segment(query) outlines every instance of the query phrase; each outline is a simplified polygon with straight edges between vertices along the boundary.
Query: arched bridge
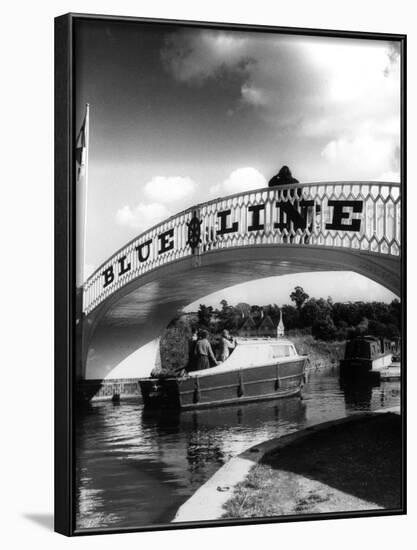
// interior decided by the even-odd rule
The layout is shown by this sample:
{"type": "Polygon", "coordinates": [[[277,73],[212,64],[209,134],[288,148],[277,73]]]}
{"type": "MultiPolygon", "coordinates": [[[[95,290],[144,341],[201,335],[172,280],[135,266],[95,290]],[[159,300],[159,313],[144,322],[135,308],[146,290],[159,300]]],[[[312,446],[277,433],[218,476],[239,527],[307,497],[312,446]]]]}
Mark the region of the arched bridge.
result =
{"type": "Polygon", "coordinates": [[[255,190],[212,200],[187,209],[144,232],[115,253],[90,276],[83,287],[84,349],[79,375],[89,378],[111,377],[115,368],[130,358],[133,366],[135,351],[157,337],[172,317],[184,306],[214,291],[240,283],[269,276],[303,272],[349,270],[365,275],[400,296],[401,274],[400,264],[401,244],[401,201],[399,184],[374,182],[331,182],[300,184],[255,190]]]}

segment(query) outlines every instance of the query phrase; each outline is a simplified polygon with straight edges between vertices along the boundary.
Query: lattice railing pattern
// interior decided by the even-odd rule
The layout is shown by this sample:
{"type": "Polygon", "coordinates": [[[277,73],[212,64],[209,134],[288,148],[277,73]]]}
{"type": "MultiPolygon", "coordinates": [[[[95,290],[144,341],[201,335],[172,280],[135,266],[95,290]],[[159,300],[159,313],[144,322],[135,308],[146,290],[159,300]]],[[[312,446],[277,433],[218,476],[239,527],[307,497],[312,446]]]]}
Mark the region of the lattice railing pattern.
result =
{"type": "Polygon", "coordinates": [[[283,244],[310,246],[340,247],[394,256],[400,256],[401,238],[401,201],[399,184],[374,182],[331,182],[292,185],[260,189],[213,200],[188,209],[174,216],[143,233],[114,254],[94,272],[84,284],[83,309],[86,315],[116,291],[138,277],[158,267],[188,256],[199,256],[211,250],[249,246],[283,244]],[[189,224],[193,218],[200,222],[200,242],[193,250],[190,245],[189,224]],[[333,201],[344,202],[343,211],[346,217],[339,222],[337,229],[328,228],[335,225],[335,206],[333,201]],[[285,202],[293,212],[299,212],[304,220],[303,225],[285,212],[285,202]],[[359,230],[345,229],[353,220],[359,220],[359,230]],[[231,211],[225,217],[223,230],[219,212],[231,211]],[[254,225],[254,211],[258,207],[258,217],[254,225]],[[142,247],[142,258],[139,257],[138,248],[142,247]],[[355,201],[357,212],[350,201],[355,201]]]}

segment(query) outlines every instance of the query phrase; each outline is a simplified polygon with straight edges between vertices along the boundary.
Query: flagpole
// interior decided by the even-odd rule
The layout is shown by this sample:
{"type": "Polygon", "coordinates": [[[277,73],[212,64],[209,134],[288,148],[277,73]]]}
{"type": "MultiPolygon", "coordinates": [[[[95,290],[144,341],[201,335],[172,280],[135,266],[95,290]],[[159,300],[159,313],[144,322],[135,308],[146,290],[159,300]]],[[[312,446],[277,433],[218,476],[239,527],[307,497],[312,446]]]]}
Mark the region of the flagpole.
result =
{"type": "Polygon", "coordinates": [[[86,103],[85,128],[85,146],[86,150],[85,155],[85,166],[84,189],[84,209],[83,232],[83,252],[82,279],[82,283],[84,286],[85,278],[86,252],[87,232],[87,217],[88,195],[88,170],[89,148],[89,110],[90,106],[89,103],[86,103]]]}
{"type": "Polygon", "coordinates": [[[89,105],[87,102],[84,120],[77,139],[76,148],[76,153],[77,167],[75,188],[76,208],[75,222],[76,226],[76,276],[77,298],[76,314],[77,336],[77,356],[76,377],[78,381],[85,379],[86,357],[86,339],[84,317],[83,312],[85,272],[87,230],[87,210],[88,188],[88,164],[89,142],[89,105]]]}
{"type": "Polygon", "coordinates": [[[76,260],[77,264],[76,269],[77,276],[76,281],[77,288],[82,289],[85,281],[85,273],[87,225],[87,211],[88,189],[88,167],[89,145],[89,105],[87,102],[84,120],[77,140],[77,151],[78,155],[77,159],[78,165],[78,169],[76,181],[76,236],[77,234],[76,245],[77,251],[76,260]]]}

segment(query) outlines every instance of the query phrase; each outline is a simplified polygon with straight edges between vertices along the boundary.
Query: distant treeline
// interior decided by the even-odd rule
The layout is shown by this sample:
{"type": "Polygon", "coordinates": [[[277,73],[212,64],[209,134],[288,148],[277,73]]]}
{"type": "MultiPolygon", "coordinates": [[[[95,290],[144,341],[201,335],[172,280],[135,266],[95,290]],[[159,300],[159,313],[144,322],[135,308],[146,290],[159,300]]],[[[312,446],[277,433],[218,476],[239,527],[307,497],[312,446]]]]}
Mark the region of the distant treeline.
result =
{"type": "Polygon", "coordinates": [[[269,316],[276,327],[278,323],[281,311],[286,331],[297,329],[310,329],[313,336],[318,339],[325,340],[343,340],[358,333],[364,333],[387,338],[395,338],[401,335],[401,303],[396,299],[389,304],[381,302],[333,302],[332,298],[310,298],[302,287],[296,287],[289,297],[295,305],[287,304],[280,308],[276,305],[259,306],[240,303],[235,306],[229,305],[223,299],[220,309],[200,304],[194,325],[206,328],[212,333],[217,333],[224,329],[228,329],[232,333],[237,334],[245,319],[250,315],[256,323],[262,316],[269,316]]]}
{"type": "Polygon", "coordinates": [[[324,341],[345,340],[357,334],[368,334],[391,339],[399,337],[401,333],[401,303],[396,299],[389,304],[381,302],[335,302],[330,298],[312,298],[298,285],[290,295],[291,304],[284,305],[280,308],[275,304],[261,306],[244,303],[230,305],[223,299],[218,309],[201,303],[197,312],[184,314],[172,321],[161,340],[161,354],[162,364],[171,366],[186,365],[188,358],[188,342],[193,330],[203,328],[208,330],[214,349],[222,330],[226,329],[233,335],[238,335],[246,319],[250,316],[256,325],[268,315],[276,327],[279,322],[281,310],[286,333],[293,331],[312,335],[315,339],[324,341]]]}

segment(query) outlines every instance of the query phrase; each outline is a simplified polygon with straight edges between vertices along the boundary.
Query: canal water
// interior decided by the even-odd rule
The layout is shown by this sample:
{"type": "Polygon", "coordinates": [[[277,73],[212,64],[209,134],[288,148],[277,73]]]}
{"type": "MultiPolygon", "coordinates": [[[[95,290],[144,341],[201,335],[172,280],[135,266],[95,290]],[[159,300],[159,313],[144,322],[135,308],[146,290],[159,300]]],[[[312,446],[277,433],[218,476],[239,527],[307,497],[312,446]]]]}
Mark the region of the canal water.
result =
{"type": "Polygon", "coordinates": [[[121,401],[119,405],[108,401],[96,401],[78,413],[76,421],[76,443],[77,529],[102,528],[131,528],[171,522],[178,507],[227,461],[252,445],[299,430],[309,425],[349,415],[359,411],[367,411],[400,405],[400,382],[382,382],[377,388],[366,385],[344,386],[340,383],[338,367],[333,367],[311,373],[303,391],[304,396],[237,406],[221,407],[199,411],[173,412],[163,415],[148,414],[143,410],[143,406],[133,400],[121,401]]]}

